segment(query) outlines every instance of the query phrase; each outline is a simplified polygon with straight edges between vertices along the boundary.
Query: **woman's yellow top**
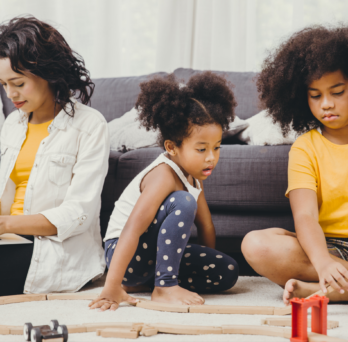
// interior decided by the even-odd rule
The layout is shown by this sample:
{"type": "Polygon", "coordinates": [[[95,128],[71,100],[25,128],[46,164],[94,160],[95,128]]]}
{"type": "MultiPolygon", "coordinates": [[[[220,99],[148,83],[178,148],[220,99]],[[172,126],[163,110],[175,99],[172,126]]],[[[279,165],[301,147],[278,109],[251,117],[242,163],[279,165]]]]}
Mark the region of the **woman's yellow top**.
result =
{"type": "Polygon", "coordinates": [[[319,214],[319,223],[326,237],[331,237],[348,238],[348,145],[338,145],[331,142],[315,129],[313,129],[298,138],[293,145],[289,154],[288,177],[288,188],[286,192],[287,197],[291,190],[303,188],[314,190],[317,194],[319,214]]]}
{"type": "Polygon", "coordinates": [[[12,172],[10,176],[16,186],[16,190],[15,195],[14,202],[11,207],[11,215],[23,215],[23,210],[25,194],[27,185],[32,168],[33,167],[37,151],[42,140],[49,135],[48,127],[52,122],[53,120],[40,124],[34,124],[28,123],[28,127],[26,137],[18,156],[12,172]]]}

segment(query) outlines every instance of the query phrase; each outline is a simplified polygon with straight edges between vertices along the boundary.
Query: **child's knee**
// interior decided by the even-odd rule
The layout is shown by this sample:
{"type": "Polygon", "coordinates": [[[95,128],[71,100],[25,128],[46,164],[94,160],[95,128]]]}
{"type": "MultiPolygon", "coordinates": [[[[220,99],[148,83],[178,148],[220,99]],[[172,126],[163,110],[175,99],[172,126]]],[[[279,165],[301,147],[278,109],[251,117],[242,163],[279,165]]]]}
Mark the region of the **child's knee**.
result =
{"type": "Polygon", "coordinates": [[[247,234],[244,238],[242,242],[241,248],[243,255],[248,262],[257,263],[257,261],[260,261],[266,257],[269,251],[269,245],[267,236],[267,232],[264,230],[259,231],[252,231],[247,234]]]}
{"type": "Polygon", "coordinates": [[[189,192],[183,191],[176,191],[172,193],[171,193],[169,197],[168,196],[169,203],[173,204],[176,208],[183,210],[195,212],[197,209],[197,203],[195,199],[189,192]]]}

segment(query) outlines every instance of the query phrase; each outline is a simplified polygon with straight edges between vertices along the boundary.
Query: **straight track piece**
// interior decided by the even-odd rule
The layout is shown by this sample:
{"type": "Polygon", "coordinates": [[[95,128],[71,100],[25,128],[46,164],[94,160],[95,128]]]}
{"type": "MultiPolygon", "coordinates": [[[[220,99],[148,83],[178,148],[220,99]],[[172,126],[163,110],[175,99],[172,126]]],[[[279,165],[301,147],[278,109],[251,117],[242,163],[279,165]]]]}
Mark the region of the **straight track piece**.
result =
{"type": "Polygon", "coordinates": [[[144,326],[141,331],[141,335],[148,337],[153,336],[158,334],[158,330],[155,328],[151,326],[144,326]]]}
{"type": "Polygon", "coordinates": [[[100,335],[100,336],[105,337],[110,337],[123,338],[134,339],[138,338],[139,334],[139,332],[135,330],[126,329],[118,328],[107,328],[109,329],[105,329],[101,330],[100,335]]]}
{"type": "Polygon", "coordinates": [[[86,293],[81,292],[83,293],[53,293],[47,294],[47,300],[92,300],[96,299],[99,295],[98,293],[84,292],[86,293]]]}
{"type": "Polygon", "coordinates": [[[25,294],[21,295],[5,296],[0,297],[0,305],[7,304],[18,303],[36,301],[43,301],[47,300],[46,294],[25,294]]]}
{"type": "Polygon", "coordinates": [[[150,325],[159,331],[158,332],[162,333],[173,334],[193,335],[212,334],[221,334],[222,332],[222,328],[220,327],[208,326],[204,326],[182,325],[168,324],[162,323],[158,323],[154,324],[150,325]]]}
{"type": "Polygon", "coordinates": [[[291,337],[291,329],[279,327],[258,326],[240,325],[225,325],[223,326],[222,327],[222,333],[225,334],[233,334],[252,335],[273,336],[278,337],[282,337],[290,339],[291,337]]]}
{"type": "Polygon", "coordinates": [[[195,306],[191,305],[189,308],[189,313],[195,313],[218,314],[236,314],[259,315],[273,315],[274,311],[274,307],[251,306],[250,307],[246,306],[235,306],[213,305],[199,305],[195,306]]]}
{"type": "Polygon", "coordinates": [[[318,334],[312,332],[308,332],[308,342],[347,342],[348,340],[330,336],[318,334]]]}
{"type": "Polygon", "coordinates": [[[82,325],[86,328],[86,332],[96,332],[98,329],[101,330],[109,328],[117,328],[128,329],[132,329],[135,323],[119,323],[115,322],[107,323],[99,322],[101,323],[87,323],[82,325]]]}
{"type": "MultiPolygon", "coordinates": [[[[261,324],[276,326],[291,327],[292,325],[291,317],[283,317],[279,318],[276,317],[272,318],[262,319],[261,324]]],[[[327,329],[334,329],[338,327],[339,327],[339,322],[337,321],[327,321],[327,329]]],[[[311,321],[312,320],[308,319],[307,326],[310,327],[311,325],[311,321]]]]}
{"type": "Polygon", "coordinates": [[[146,309],[158,311],[173,312],[185,313],[189,312],[189,306],[187,305],[178,305],[172,304],[162,303],[151,301],[140,301],[135,305],[138,307],[146,309]]]}
{"type": "Polygon", "coordinates": [[[0,335],[9,335],[10,333],[10,327],[6,325],[0,325],[0,335]]]}
{"type": "Polygon", "coordinates": [[[87,329],[85,325],[69,325],[67,326],[68,332],[69,334],[76,333],[83,333],[87,332],[87,329]]]}
{"type": "Polygon", "coordinates": [[[23,335],[23,326],[12,326],[8,327],[10,328],[10,334],[13,335],[23,335]]]}

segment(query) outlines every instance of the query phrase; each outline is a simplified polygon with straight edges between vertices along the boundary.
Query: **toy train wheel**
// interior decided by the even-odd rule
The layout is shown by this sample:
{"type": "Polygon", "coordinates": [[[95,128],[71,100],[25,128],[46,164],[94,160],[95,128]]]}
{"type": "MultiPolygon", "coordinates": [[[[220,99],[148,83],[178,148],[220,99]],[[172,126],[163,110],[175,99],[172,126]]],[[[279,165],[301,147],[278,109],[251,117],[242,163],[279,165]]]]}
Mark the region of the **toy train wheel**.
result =
{"type": "Polygon", "coordinates": [[[36,327],[31,330],[31,341],[34,342],[42,342],[42,340],[41,329],[36,327]]]}
{"type": "Polygon", "coordinates": [[[31,331],[33,327],[31,323],[25,323],[24,326],[23,330],[23,334],[25,339],[25,341],[31,341],[31,331]]]}
{"type": "Polygon", "coordinates": [[[63,337],[63,342],[67,342],[68,340],[68,330],[66,326],[67,325],[59,325],[57,329],[57,331],[60,335],[61,333],[63,337]]]}
{"type": "Polygon", "coordinates": [[[53,330],[57,330],[57,329],[59,325],[59,324],[58,320],[51,320],[49,325],[52,331],[53,330]]]}

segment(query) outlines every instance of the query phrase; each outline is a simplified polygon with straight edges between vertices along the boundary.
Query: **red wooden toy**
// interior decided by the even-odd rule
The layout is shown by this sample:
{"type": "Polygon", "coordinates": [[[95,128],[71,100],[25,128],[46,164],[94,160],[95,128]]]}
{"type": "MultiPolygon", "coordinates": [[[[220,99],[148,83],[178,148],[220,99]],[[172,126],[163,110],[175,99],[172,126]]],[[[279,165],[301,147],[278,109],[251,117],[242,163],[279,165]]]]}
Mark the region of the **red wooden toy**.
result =
{"type": "Polygon", "coordinates": [[[312,332],[324,335],[327,335],[327,306],[329,299],[324,296],[319,296],[317,295],[307,299],[294,298],[290,301],[292,306],[292,336],[290,340],[292,342],[308,342],[307,325],[307,314],[308,308],[312,308],[311,327],[312,332]]]}

